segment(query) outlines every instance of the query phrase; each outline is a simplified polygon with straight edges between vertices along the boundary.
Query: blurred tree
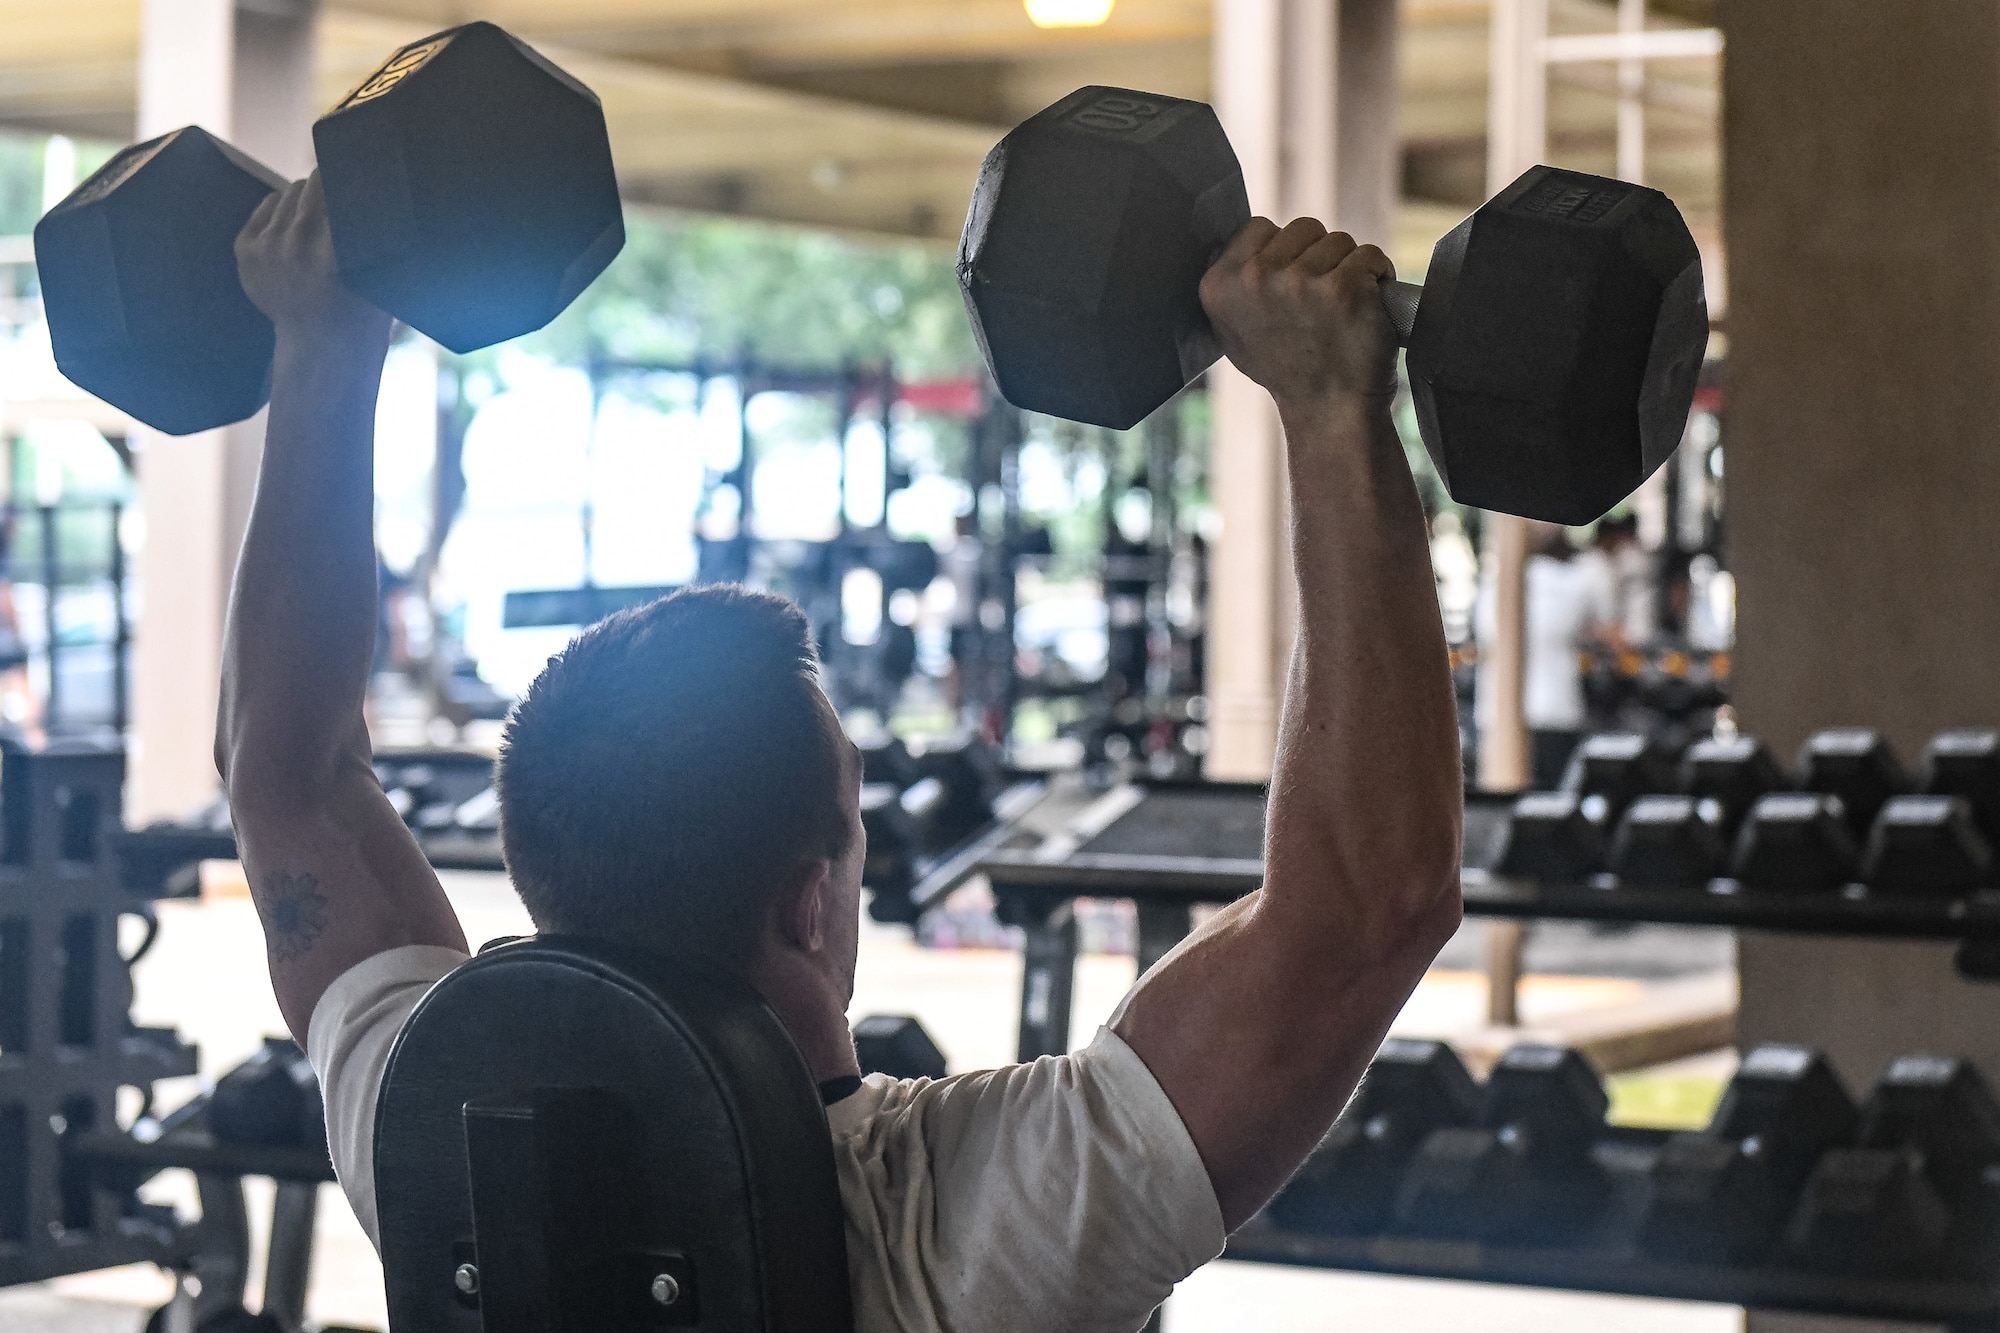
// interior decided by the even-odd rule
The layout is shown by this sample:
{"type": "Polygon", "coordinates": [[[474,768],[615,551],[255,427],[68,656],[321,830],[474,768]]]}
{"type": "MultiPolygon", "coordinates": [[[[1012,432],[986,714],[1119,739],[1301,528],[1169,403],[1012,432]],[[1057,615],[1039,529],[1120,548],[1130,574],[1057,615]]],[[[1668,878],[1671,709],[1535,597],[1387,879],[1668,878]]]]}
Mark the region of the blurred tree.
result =
{"type": "Polygon", "coordinates": [[[949,253],[909,242],[874,241],[738,220],[700,218],[635,211],[627,216],[628,243],[613,264],[567,312],[524,345],[559,362],[579,363],[594,357],[682,362],[701,357],[725,360],[744,353],[772,365],[815,368],[888,362],[907,380],[963,375],[976,371],[980,360],[965,318],[949,253]]]}

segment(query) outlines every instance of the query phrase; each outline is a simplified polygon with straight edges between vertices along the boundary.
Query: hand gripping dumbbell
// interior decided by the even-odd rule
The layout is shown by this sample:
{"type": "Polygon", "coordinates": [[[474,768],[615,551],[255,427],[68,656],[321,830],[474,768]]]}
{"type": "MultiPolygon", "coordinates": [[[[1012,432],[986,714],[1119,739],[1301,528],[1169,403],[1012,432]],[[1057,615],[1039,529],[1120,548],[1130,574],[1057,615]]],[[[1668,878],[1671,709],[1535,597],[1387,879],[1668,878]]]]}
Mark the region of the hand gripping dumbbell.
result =
{"type": "MultiPolygon", "coordinates": [[[[1709,327],[1698,250],[1675,205],[1660,192],[1624,182],[1538,165],[1437,242],[1424,286],[1385,281],[1384,304],[1403,344],[1422,437],[1453,497],[1463,504],[1567,524],[1591,522],[1629,494],[1671,454],[1683,434],[1709,327]]],[[[1133,427],[1204,371],[1221,352],[1199,300],[1199,281],[1222,247],[1251,216],[1240,165],[1212,109],[1202,103],[1107,87],[1084,87],[1017,126],[987,155],[976,187],[957,258],[959,281],[978,341],[1001,393],[1017,407],[1117,429],[1133,427]]]]}
{"type": "MultiPolygon", "coordinates": [[[[313,138],[340,275],[349,289],[454,351],[468,351],[532,331],[555,317],[617,255],[625,234],[602,109],[591,90],[491,23],[474,22],[402,47],[313,127],[313,138]]],[[[284,178],[200,128],[188,127],[123,150],[47,214],[35,229],[36,254],[57,365],[75,383],[159,430],[178,435],[221,426],[253,414],[268,400],[275,332],[239,283],[233,244],[249,217],[284,178]]]]}

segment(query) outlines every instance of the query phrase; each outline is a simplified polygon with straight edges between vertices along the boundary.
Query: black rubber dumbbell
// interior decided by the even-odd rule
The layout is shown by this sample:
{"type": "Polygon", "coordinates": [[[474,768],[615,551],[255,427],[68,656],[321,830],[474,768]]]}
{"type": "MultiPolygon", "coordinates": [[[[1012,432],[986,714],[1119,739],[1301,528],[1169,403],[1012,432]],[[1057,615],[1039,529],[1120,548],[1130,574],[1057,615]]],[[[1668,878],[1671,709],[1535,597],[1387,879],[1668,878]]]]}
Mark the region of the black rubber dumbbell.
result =
{"type": "Polygon", "coordinates": [[[1851,882],[1858,867],[1858,852],[1840,797],[1816,792],[1771,793],[1758,800],[1741,827],[1733,853],[1733,874],[1744,886],[1752,889],[1792,892],[1830,891],[1851,882]]]}
{"type": "Polygon", "coordinates": [[[1908,779],[1886,739],[1879,732],[1864,728],[1834,728],[1821,731],[1808,738],[1798,758],[1799,786],[1802,791],[1826,793],[1840,797],[1851,834],[1857,843],[1864,842],[1880,810],[1890,797],[1910,790],[1908,779]]]}
{"type": "Polygon", "coordinates": [[[219,1078],[209,1099],[207,1123],[218,1142],[244,1146],[326,1149],[323,1105],[317,1079],[305,1055],[289,1037],[266,1037],[260,1051],[219,1078]]]}
{"type": "Polygon", "coordinates": [[[952,736],[927,738],[910,743],[909,750],[912,767],[921,778],[935,779],[943,788],[942,802],[926,828],[931,848],[940,849],[953,845],[986,824],[992,818],[992,803],[1000,789],[1003,773],[1000,757],[994,747],[972,732],[961,732],[952,736]]]}
{"type": "Polygon", "coordinates": [[[900,790],[909,786],[921,776],[904,740],[885,730],[877,730],[856,738],[854,742],[862,758],[864,783],[890,785],[900,790]]]}
{"type": "Polygon", "coordinates": [[[859,796],[860,812],[866,844],[862,883],[870,890],[869,916],[880,923],[907,924],[916,920],[916,910],[910,896],[916,881],[916,863],[922,840],[921,821],[927,810],[925,800],[935,801],[940,790],[935,783],[923,784],[923,790],[900,790],[892,784],[870,782],[862,785],[859,796]],[[905,800],[908,791],[916,791],[917,810],[914,814],[905,800]]]}
{"type": "Polygon", "coordinates": [[[1723,831],[1719,801],[1686,795],[1645,795],[1632,803],[1619,824],[1613,838],[1608,865],[1622,883],[1641,888],[1701,888],[1725,871],[1728,861],[1728,845],[1723,831]]]}
{"type": "MultiPolygon", "coordinates": [[[[404,45],[313,127],[314,143],[340,275],[350,289],[454,351],[465,352],[531,331],[549,322],[608,264],[624,243],[622,215],[602,111],[594,93],[490,22],[474,22],[404,45]]],[[[73,382],[163,432],[183,435],[253,415],[268,399],[274,332],[240,286],[233,245],[248,217],[284,179],[196,126],[126,148],[47,214],[35,229],[36,254],[57,365],[73,382]]]]}
{"type": "MultiPolygon", "coordinates": [[[[1385,307],[1408,348],[1407,365],[1420,430],[1439,474],[1461,504],[1571,524],[1592,521],[1635,489],[1679,444],[1706,344],[1707,318],[1698,248],[1674,204],[1656,190],[1570,171],[1536,166],[1437,243],[1423,288],[1385,283],[1385,307]]],[[[1221,351],[1199,300],[1199,282],[1220,249],[1251,217],[1240,164],[1212,108],[1202,103],[1109,87],[1084,87],[1020,124],[988,155],[981,169],[959,250],[958,275],[977,339],[1003,396],[1019,407],[1122,430],[1138,423],[1206,369],[1221,351]]]]}
{"type": "Polygon", "coordinates": [[[1280,1226],[1299,1231],[1332,1234],[1367,1234],[1379,1230],[1387,1220],[1408,1162],[1432,1133],[1442,1128],[1474,1126],[1479,1112],[1479,1089],[1457,1054],[1443,1041],[1392,1039],[1384,1043],[1352,1101],[1305,1164],[1269,1206],[1270,1217],[1280,1226]]]}
{"type": "Polygon", "coordinates": [[[1919,762],[1917,788],[1923,794],[1961,797],[1969,803],[1974,823],[1990,848],[2000,848],[2000,729],[1959,729],[1940,733],[1929,742],[1919,762]]]}
{"type": "Polygon", "coordinates": [[[1876,891],[1906,896],[1960,896],[1991,880],[1994,854],[1974,823],[1971,805],[1963,797],[1938,795],[1907,795],[1891,797],[1883,806],[1871,830],[1860,874],[1863,881],[1876,891]]]}
{"type": "Polygon", "coordinates": [[[882,1073],[898,1079],[940,1079],[946,1076],[946,1061],[935,1042],[917,1019],[906,1015],[870,1015],[856,1023],[852,1034],[862,1074],[882,1073]]]}
{"type": "Polygon", "coordinates": [[[1851,1142],[1858,1116],[1852,1100],[1823,1056],[1801,1047],[1769,1045],[1754,1049],[1743,1059],[1707,1129],[1671,1136],[1648,1171],[1646,1206],[1637,1236],[1641,1249],[1657,1258],[1698,1263],[1738,1263],[1753,1260],[1769,1248],[1796,1201],[1801,1187],[1822,1153],[1851,1142]]]}
{"type": "Polygon", "coordinates": [[[1720,825],[1725,838],[1733,839],[1750,810],[1761,796],[1788,788],[1792,785],[1770,749],[1754,737],[1735,735],[1704,738],[1692,744],[1680,759],[1677,790],[1692,796],[1717,801],[1720,825]]]}
{"type": "Polygon", "coordinates": [[[1911,1053],[1893,1060],[1862,1110],[1857,1147],[1830,1153],[1821,1160],[1793,1217],[1787,1240],[1800,1262],[1822,1270],[1911,1275],[1959,1269],[1978,1262],[1992,1240],[1981,1232],[1992,1212],[1991,1172],[2000,1164],[2000,1109],[1979,1070],[1961,1057],[1911,1053]]]}
{"type": "Polygon", "coordinates": [[[1637,732],[1598,733],[1584,738],[1573,752],[1559,787],[1584,797],[1599,796],[1606,802],[1605,818],[1608,824],[1615,825],[1633,801],[1646,794],[1673,792],[1677,785],[1676,757],[1669,749],[1637,732]]]}
{"type": "Polygon", "coordinates": [[[1605,1198],[1608,1178],[1592,1152],[1602,1133],[1608,1100],[1598,1075],[1578,1052],[1568,1048],[1528,1044],[1510,1048],[1496,1064],[1483,1092],[1479,1128],[1439,1128],[1427,1137],[1404,1172],[1394,1211],[1395,1229],[1420,1235],[1531,1247],[1571,1244],[1594,1223],[1605,1198]]]}
{"type": "Polygon", "coordinates": [[[1607,846],[1606,803],[1603,798],[1562,791],[1524,794],[1513,803],[1504,850],[1496,867],[1500,874],[1558,883],[1574,883],[1602,870],[1607,846]]]}

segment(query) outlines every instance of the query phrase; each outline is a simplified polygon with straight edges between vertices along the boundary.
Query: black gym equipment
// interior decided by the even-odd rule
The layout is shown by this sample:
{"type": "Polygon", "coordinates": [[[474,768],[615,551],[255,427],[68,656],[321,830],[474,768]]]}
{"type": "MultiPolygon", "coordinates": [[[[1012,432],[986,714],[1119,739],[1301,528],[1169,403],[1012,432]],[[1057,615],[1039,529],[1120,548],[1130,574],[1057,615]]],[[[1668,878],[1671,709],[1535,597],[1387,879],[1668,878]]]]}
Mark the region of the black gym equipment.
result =
{"type": "Polygon", "coordinates": [[[1763,795],[1788,788],[1792,784],[1768,746],[1751,736],[1706,737],[1691,744],[1681,758],[1677,790],[1696,797],[1717,801],[1721,829],[1725,837],[1733,837],[1754,804],[1763,795]]]}
{"type": "Polygon", "coordinates": [[[1676,774],[1676,756],[1658,741],[1636,732],[1607,732],[1587,736],[1576,746],[1559,787],[1584,797],[1600,797],[1605,804],[1604,819],[1614,825],[1633,801],[1644,794],[1674,791],[1676,774]]]}
{"type": "Polygon", "coordinates": [[[1798,1047],[1766,1045],[1745,1055],[1707,1129],[1670,1136],[1651,1166],[1646,1206],[1638,1234],[1639,1248],[1657,1258],[1697,1263],[1741,1263],[1755,1260],[1768,1249],[1820,1155],[1849,1141],[1857,1121],[1855,1105],[1822,1055],[1798,1047]]]}
{"type": "MultiPolygon", "coordinates": [[[[314,126],[314,142],[341,279],[353,291],[454,351],[466,352],[540,328],[569,305],[624,244],[622,215],[601,108],[591,91],[500,28],[476,21],[401,47],[314,126]]],[[[213,428],[250,416],[269,398],[273,327],[241,289],[234,252],[235,238],[264,197],[285,184],[280,176],[195,126],[125,149],[51,210],[34,229],[36,254],[57,365],[76,384],[170,435],[213,428]]]]}
{"type": "Polygon", "coordinates": [[[1504,874],[1564,883],[1582,881],[1602,868],[1606,854],[1608,802],[1601,796],[1585,796],[1573,791],[1526,793],[1513,803],[1506,849],[1497,868],[1504,874]]]}
{"type": "Polygon", "coordinates": [[[1948,897],[1964,895],[1990,880],[1994,868],[1991,848],[1976,827],[1970,802],[1958,796],[1911,795],[1891,797],[1883,806],[1871,830],[1860,875],[1871,888],[1883,892],[1948,897]]]}
{"type": "Polygon", "coordinates": [[[1713,799],[1682,795],[1645,795],[1632,802],[1614,833],[1609,859],[1610,870],[1625,884],[1649,889],[1704,888],[1709,880],[1724,873],[1728,859],[1728,844],[1723,832],[1719,803],[1713,799]]]}
{"type": "Polygon", "coordinates": [[[1852,836],[1857,843],[1864,841],[1882,807],[1890,797],[1909,790],[1908,780],[1890,745],[1880,733],[1866,728],[1831,728],[1813,734],[1801,749],[1798,761],[1800,790],[1835,795],[1841,800],[1852,836]]]}
{"type": "Polygon", "coordinates": [[[1973,820],[1990,849],[2000,845],[2000,730],[1981,728],[1952,730],[1940,733],[1929,742],[1920,760],[1917,789],[1925,795],[1960,796],[1970,803],[1973,820]]]}
{"type": "Polygon", "coordinates": [[[1538,1246],[1569,1244],[1589,1225],[1602,1205],[1608,1182],[1591,1149],[1603,1130],[1608,1100],[1598,1075],[1577,1051],[1562,1047],[1523,1043],[1507,1050],[1493,1068],[1483,1092],[1478,1126],[1435,1129],[1422,1143],[1406,1168],[1395,1202],[1393,1229],[1429,1237],[1538,1246]]]}
{"type": "Polygon", "coordinates": [[[1478,1118],[1479,1090],[1457,1053],[1444,1042],[1397,1038],[1384,1043],[1351,1102],[1305,1164],[1268,1207],[1272,1220],[1292,1230],[1330,1234],[1368,1234],[1384,1227],[1408,1162],[1437,1129],[1474,1126],[1478,1118]]]}
{"type": "Polygon", "coordinates": [[[858,1062],[863,1075],[881,1073],[897,1079],[940,1079],[946,1076],[946,1059],[935,1042],[917,1019],[906,1015],[872,1015],[862,1018],[853,1028],[853,1038],[858,1062]]]}
{"type": "Polygon", "coordinates": [[[386,1071],[377,1110],[375,1170],[390,1327],[473,1331],[694,1325],[794,1333],[852,1333],[842,1208],[824,1111],[808,1068],[777,1018],[741,980],[703,974],[693,964],[591,942],[545,938],[491,947],[434,986],[405,1025],[386,1071]]]}
{"type": "Polygon", "coordinates": [[[302,1050],[288,1037],[267,1037],[259,1051],[218,1080],[208,1102],[208,1126],[218,1142],[243,1146],[292,1148],[326,1152],[324,1109],[316,1077],[302,1050]]]}
{"type": "Polygon", "coordinates": [[[1836,889],[1853,880],[1859,858],[1841,797],[1811,791],[1766,794],[1756,802],[1741,828],[1734,854],[1734,874],[1744,885],[1758,889],[1793,892],[1816,892],[1836,889]]]}
{"type": "MultiPolygon", "coordinates": [[[[1638,487],[1678,445],[1690,406],[1709,331],[1698,250],[1677,209],[1665,195],[1636,185],[1543,166],[1532,168],[1437,243],[1424,286],[1385,282],[1384,305],[1402,342],[1423,440],[1453,497],[1462,504],[1570,524],[1591,522],[1638,487]]],[[[1199,282],[1218,252],[1251,216],[1240,166],[1213,110],[1204,103],[1094,85],[1076,91],[1014,128],[982,165],[958,254],[959,280],[978,341],[1003,396],[1017,406],[1120,430],[1137,424],[1207,368],[1221,352],[1198,297],[1199,282]]]]}

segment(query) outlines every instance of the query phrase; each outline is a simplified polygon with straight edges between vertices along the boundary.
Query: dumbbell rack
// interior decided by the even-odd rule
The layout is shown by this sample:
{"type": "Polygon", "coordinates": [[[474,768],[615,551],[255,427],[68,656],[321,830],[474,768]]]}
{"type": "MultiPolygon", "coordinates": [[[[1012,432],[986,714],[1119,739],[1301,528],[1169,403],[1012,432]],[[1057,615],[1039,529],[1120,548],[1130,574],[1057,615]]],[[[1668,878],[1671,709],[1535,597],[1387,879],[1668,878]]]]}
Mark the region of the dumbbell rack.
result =
{"type": "Polygon", "coordinates": [[[185,1254],[189,1241],[169,1210],[144,1207],[135,1198],[136,1181],[103,1176],[71,1148],[90,1135],[116,1129],[118,1091],[135,1088],[149,1101],[154,1081],[195,1074],[198,1054],[171,1030],[132,1026],[129,960],[119,952],[118,929],[122,916],[149,917],[149,895],[129,890],[120,875],[113,836],[120,827],[124,756],[119,748],[55,742],[38,750],[0,746],[0,1286],[133,1262],[173,1263],[185,1254]]]}
{"type": "MultiPolygon", "coordinates": [[[[1265,788],[1251,783],[1132,781],[1071,802],[1062,831],[995,830],[974,855],[921,887],[917,906],[926,909],[975,872],[988,876],[1002,918],[1025,931],[1018,1059],[1067,1052],[1078,937],[1072,904],[1079,897],[1130,897],[1138,906],[1140,971],[1154,964],[1188,932],[1194,906],[1230,902],[1261,886],[1265,788]]],[[[2000,1329],[2000,1288],[1989,1282],[1949,1277],[1899,1278],[1661,1262],[1634,1251],[1628,1226],[1643,1163],[1667,1137],[1664,1132],[1611,1128],[1599,1149],[1612,1179],[1623,1180],[1596,1241],[1575,1248],[1536,1250],[1403,1236],[1331,1236],[1288,1231],[1261,1215],[1232,1236],[1225,1258],[1293,1265],[1739,1304],[1749,1307],[1944,1323],[1958,1329],[2000,1329]]],[[[1960,941],[1959,970],[1980,979],[2000,976],[2000,894],[1982,892],[1949,898],[1881,894],[1858,884],[1828,893],[1758,892],[1724,879],[1666,889],[1636,889],[1603,874],[1577,883],[1546,883],[1495,873],[1507,841],[1512,798],[1473,793],[1467,796],[1463,898],[1469,915],[1677,923],[1810,934],[1960,941]]]]}

